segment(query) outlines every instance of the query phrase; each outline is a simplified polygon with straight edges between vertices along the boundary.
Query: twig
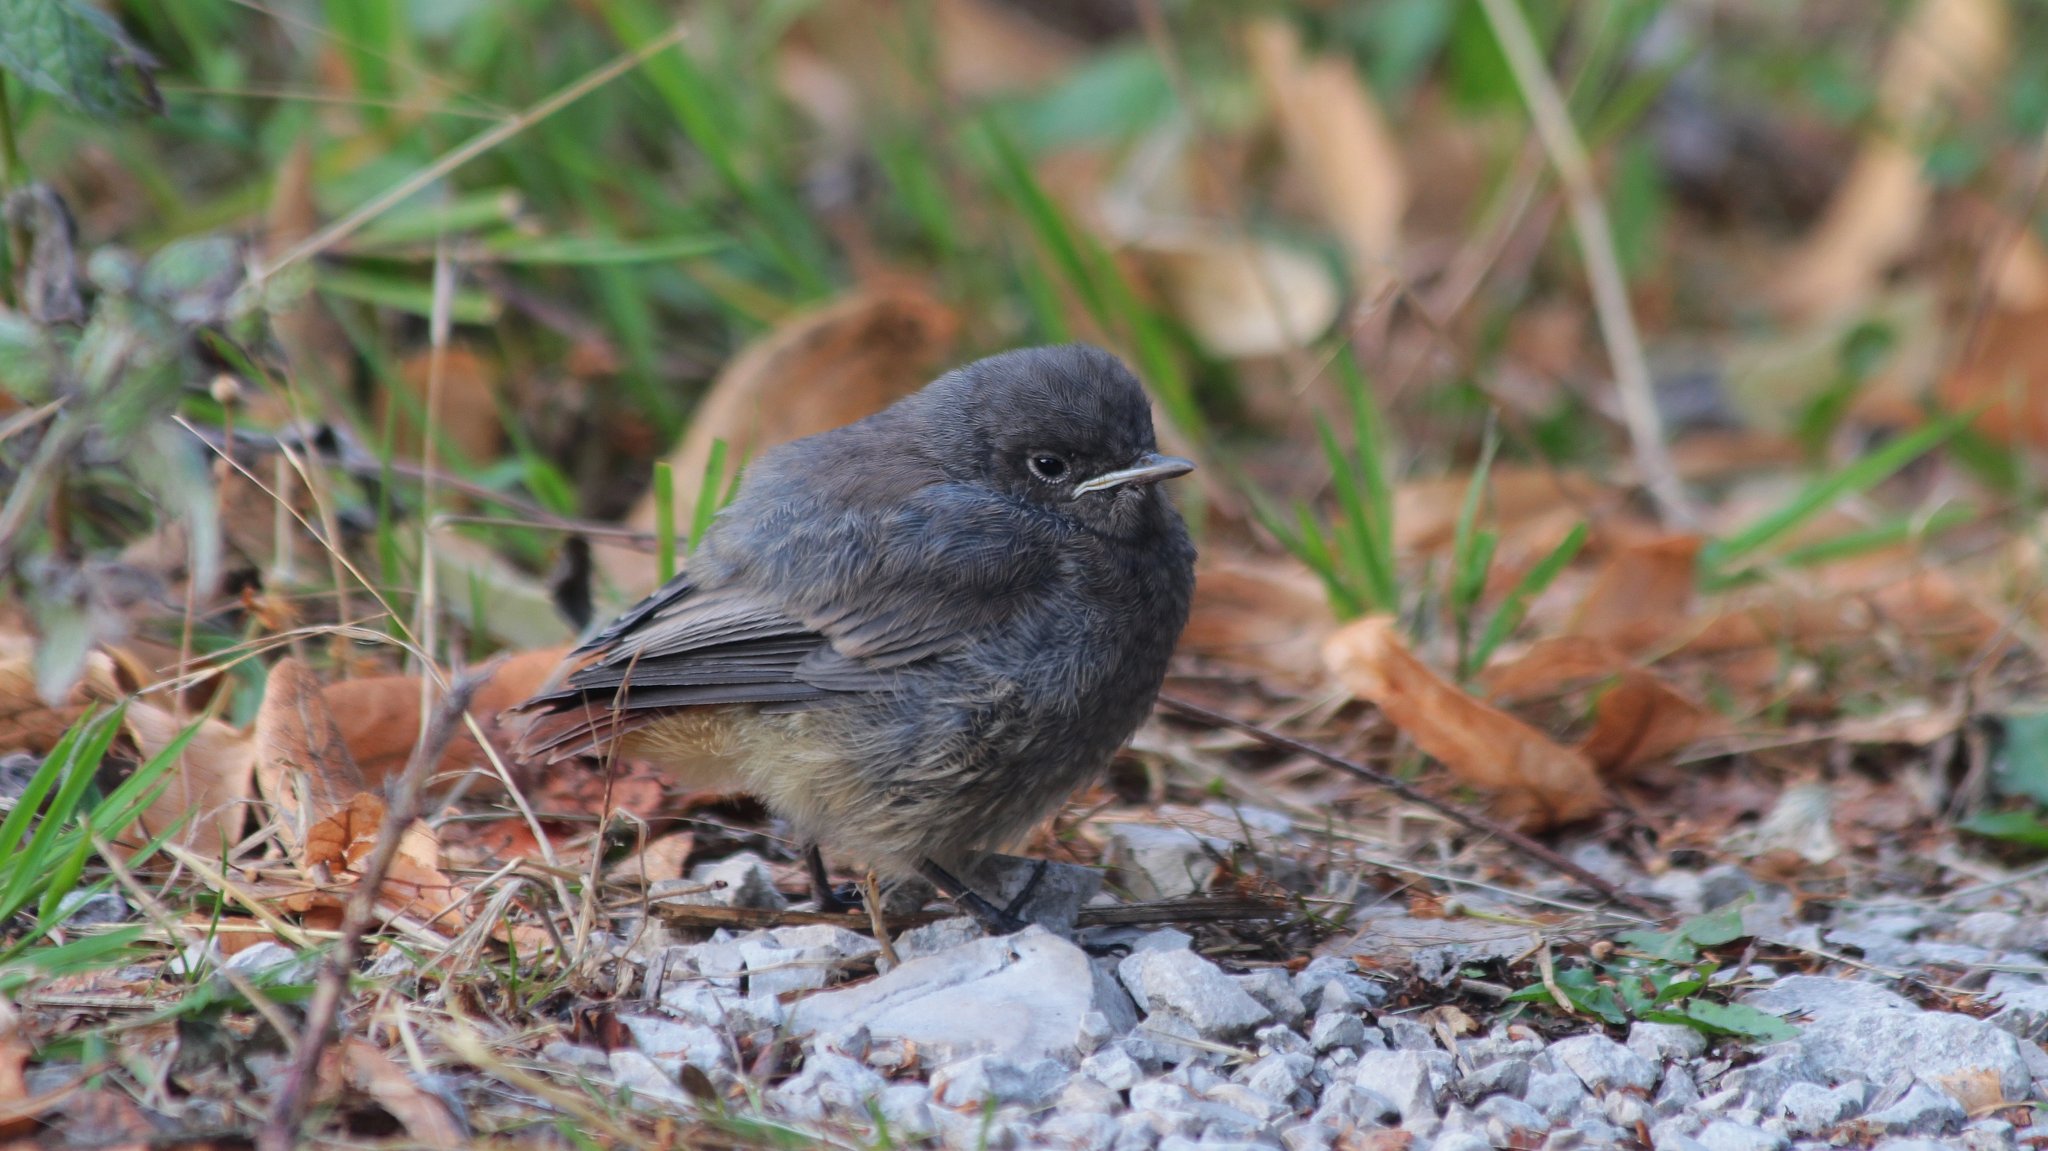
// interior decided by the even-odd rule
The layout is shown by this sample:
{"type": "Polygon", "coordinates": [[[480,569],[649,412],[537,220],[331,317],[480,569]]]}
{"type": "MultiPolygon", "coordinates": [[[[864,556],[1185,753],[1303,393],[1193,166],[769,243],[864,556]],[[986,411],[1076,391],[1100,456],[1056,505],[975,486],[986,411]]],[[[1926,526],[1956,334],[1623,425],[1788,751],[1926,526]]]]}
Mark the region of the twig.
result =
{"type": "Polygon", "coordinates": [[[454,735],[482,678],[471,676],[453,682],[432,716],[426,735],[403,772],[388,805],[375,842],[346,905],[337,940],[323,967],[294,1061],[287,1072],[256,1142],[258,1151],[293,1151],[322,1053],[333,1036],[342,1001],[375,912],[380,889],[396,858],[405,830],[418,816],[423,805],[424,781],[454,735]]]}
{"type": "Polygon", "coordinates": [[[1431,809],[1466,828],[1501,841],[1520,852],[1576,880],[1608,900],[1661,921],[1666,915],[1664,910],[1638,896],[1623,891],[1611,882],[1524,834],[1468,809],[1434,798],[1390,774],[1343,757],[1331,751],[1175,697],[1161,695],[1158,702],[1168,710],[1209,725],[1239,731],[1268,746],[1306,756],[1390,790],[1403,799],[1431,809]]]}
{"type": "Polygon", "coordinates": [[[871,922],[873,934],[880,948],[882,956],[892,967],[900,966],[901,961],[895,948],[892,936],[884,923],[883,902],[877,875],[872,871],[865,873],[863,881],[864,903],[871,922]]]}
{"type": "MultiPolygon", "coordinates": [[[[1076,927],[1160,924],[1284,918],[1293,910],[1284,902],[1246,897],[1193,897],[1102,907],[1084,907],[1077,912],[1076,927]]],[[[672,926],[707,928],[721,927],[747,929],[816,924],[858,927],[863,923],[859,912],[834,913],[655,902],[650,904],[647,911],[672,926]]],[[[956,916],[956,912],[919,912],[882,917],[882,926],[894,933],[956,916]]]]}
{"type": "Polygon", "coordinates": [[[1696,522],[1698,518],[1681,483],[1665,442],[1647,363],[1606,210],[1594,177],[1592,164],[1554,80],[1547,69],[1518,0],[1480,0],[1527,105],[1535,127],[1566,194],[1592,290],[1595,309],[1614,370],[1617,392],[1638,469],[1664,520],[1682,527],[1696,522]]]}

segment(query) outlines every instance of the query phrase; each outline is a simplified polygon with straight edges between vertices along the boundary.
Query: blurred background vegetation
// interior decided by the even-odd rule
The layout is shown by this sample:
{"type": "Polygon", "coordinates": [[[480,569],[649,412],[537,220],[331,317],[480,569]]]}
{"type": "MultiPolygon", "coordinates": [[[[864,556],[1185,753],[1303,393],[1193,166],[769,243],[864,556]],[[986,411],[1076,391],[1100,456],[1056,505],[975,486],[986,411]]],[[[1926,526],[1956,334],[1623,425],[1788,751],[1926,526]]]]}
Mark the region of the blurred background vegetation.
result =
{"type": "Polygon", "coordinates": [[[1211,553],[1292,551],[1341,613],[1458,609],[1459,664],[1476,668],[1584,541],[1598,501],[1575,498],[1569,521],[1522,539],[1507,530],[1515,485],[1582,468],[1631,515],[1705,533],[1721,579],[1761,553],[1838,555],[1991,517],[2019,525],[2031,506],[2029,453],[2048,426],[2029,390],[2048,367],[2048,267],[2038,233],[2048,93],[2048,7],[2040,0],[1370,0],[1247,4],[1200,0],[778,0],[669,4],[646,0],[11,0],[0,8],[9,287],[0,330],[0,467],[11,482],[0,554],[43,639],[46,687],[189,574],[231,593],[189,624],[153,624],[158,643],[224,646],[284,623],[379,619],[424,630],[422,566],[437,562],[457,655],[557,641],[576,617],[646,590],[648,537],[688,536],[757,441],[839,421],[974,355],[1026,343],[1088,338],[1129,357],[1154,391],[1171,439],[1209,464],[1195,498],[1211,553]],[[270,488],[355,564],[292,549],[277,502],[234,486],[270,488]],[[1942,443],[1963,469],[1850,509],[1942,443]],[[594,593],[560,531],[626,519],[638,538],[597,535],[594,593]],[[1672,443],[1686,507],[1651,504],[1659,457],[1644,430],[1672,443]],[[1590,237],[1567,169],[1581,146],[1602,212],[1590,237]],[[1592,255],[1610,244],[1627,290],[1603,313],[1592,255]],[[323,461],[331,474],[295,499],[278,451],[323,461]],[[1631,371],[1655,394],[1654,422],[1628,410],[1631,371]],[[1500,620],[1469,619],[1499,564],[1500,620]],[[190,568],[166,579],[137,550],[168,547],[190,568]],[[1510,66],[1518,37],[1556,86],[1510,66]],[[1531,126],[1552,94],[1565,114],[1547,138],[1531,126]],[[647,495],[669,454],[675,497],[647,495]]]}

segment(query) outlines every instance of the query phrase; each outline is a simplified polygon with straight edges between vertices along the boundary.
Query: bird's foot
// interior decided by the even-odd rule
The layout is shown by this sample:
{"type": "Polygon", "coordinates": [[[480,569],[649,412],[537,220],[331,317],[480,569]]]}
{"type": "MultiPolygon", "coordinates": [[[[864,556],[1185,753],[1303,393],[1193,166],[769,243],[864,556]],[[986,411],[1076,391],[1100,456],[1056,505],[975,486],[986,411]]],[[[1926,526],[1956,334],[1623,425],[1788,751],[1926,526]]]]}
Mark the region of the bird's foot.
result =
{"type": "Polygon", "coordinates": [[[1021,922],[1023,918],[1022,914],[1049,868],[1049,861],[1041,859],[1035,861],[1031,874],[1022,888],[1003,908],[1003,913],[1013,919],[1021,922]]]}
{"type": "MultiPolygon", "coordinates": [[[[1013,900],[1010,908],[998,908],[935,862],[928,859],[919,865],[920,874],[977,921],[989,934],[998,936],[1012,934],[1022,930],[1029,924],[1014,913],[1023,900],[1013,900]]],[[[1036,881],[1036,876],[1021,894],[1028,895],[1036,881]]]]}
{"type": "Polygon", "coordinates": [[[819,847],[812,845],[806,849],[805,857],[813,898],[819,912],[826,914],[844,914],[860,910],[864,905],[864,893],[858,883],[832,884],[819,847]]]}

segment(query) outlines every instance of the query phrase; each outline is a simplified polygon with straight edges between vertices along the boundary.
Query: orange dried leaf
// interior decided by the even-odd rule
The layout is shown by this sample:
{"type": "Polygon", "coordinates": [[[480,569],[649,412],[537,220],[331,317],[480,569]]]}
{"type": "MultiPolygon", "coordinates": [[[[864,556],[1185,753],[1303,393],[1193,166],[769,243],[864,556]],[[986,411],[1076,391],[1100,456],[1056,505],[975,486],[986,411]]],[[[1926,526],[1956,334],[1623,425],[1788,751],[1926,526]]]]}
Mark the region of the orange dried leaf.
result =
{"type": "Polygon", "coordinates": [[[313,866],[310,829],[342,813],[365,789],[365,781],[326,702],[320,682],[310,667],[295,658],[287,658],[272,668],[255,727],[258,752],[256,775],[261,792],[279,813],[287,845],[298,855],[301,867],[313,866]]]}
{"type": "Polygon", "coordinates": [[[471,1145],[462,1128],[441,1098],[419,1086],[390,1056],[363,1039],[351,1037],[344,1040],[341,1051],[348,1084],[370,1097],[403,1126],[412,1144],[428,1148],[453,1150],[471,1145]]]}
{"type": "Polygon", "coordinates": [[[1556,743],[1542,732],[1468,694],[1443,679],[1405,649],[1390,618],[1372,617],[1352,623],[1331,636],[1324,646],[1325,664],[1354,695],[1374,703],[1423,751],[1442,762],[1463,782],[1493,794],[1501,814],[1531,827],[1551,826],[1587,816],[1605,807],[1608,799],[1591,762],[1579,753],[1556,743]]]}
{"type": "Polygon", "coordinates": [[[1560,636],[1538,641],[1517,658],[1489,666],[1478,679],[1487,696],[1498,703],[1511,703],[1561,695],[1627,670],[1633,664],[1625,653],[1608,642],[1584,636],[1560,636]]]}
{"type": "Polygon", "coordinates": [[[1579,752],[1593,763],[1605,779],[1623,777],[1630,769],[1674,753],[1703,737],[1719,725],[1716,717],[1647,671],[1631,670],[1624,673],[1619,684],[1601,696],[1595,707],[1593,729],[1579,747],[1579,752]]]}
{"type": "Polygon", "coordinates": [[[1693,604],[1696,585],[1696,564],[1702,541],[1696,535],[1676,535],[1619,548],[1606,561],[1580,606],[1569,629],[1572,634],[1605,641],[1626,652],[1639,653],[1659,643],[1684,624],[1693,604]]]}
{"type": "Polygon", "coordinates": [[[1179,642],[1179,651],[1297,681],[1313,680],[1323,675],[1319,654],[1322,642],[1336,625],[1322,585],[1305,567],[1284,558],[1204,555],[1199,567],[1192,613],[1179,642]]]}

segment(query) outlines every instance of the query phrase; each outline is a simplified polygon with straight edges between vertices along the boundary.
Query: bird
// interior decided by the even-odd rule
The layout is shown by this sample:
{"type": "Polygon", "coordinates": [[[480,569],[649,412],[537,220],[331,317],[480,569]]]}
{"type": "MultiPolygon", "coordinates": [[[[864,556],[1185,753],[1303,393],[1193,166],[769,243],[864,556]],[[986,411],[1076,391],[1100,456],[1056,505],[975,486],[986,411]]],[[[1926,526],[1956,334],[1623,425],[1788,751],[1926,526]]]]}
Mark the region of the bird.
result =
{"type": "Polygon", "coordinates": [[[804,843],[820,906],[834,906],[818,847],[855,857],[883,881],[922,876],[993,931],[1018,930],[1017,904],[999,909],[956,878],[978,855],[1012,846],[1108,764],[1150,712],[1193,601],[1196,552],[1185,523],[1160,482],[1192,472],[1193,462],[1159,452],[1149,402],[1137,378],[1114,354],[1084,343],[1014,349],[954,369],[866,419],[765,450],[745,471],[736,494],[703,532],[680,573],[573,650],[553,685],[513,709],[527,719],[518,750],[531,761],[610,753],[650,761],[687,789],[752,793],[804,843]]]}

